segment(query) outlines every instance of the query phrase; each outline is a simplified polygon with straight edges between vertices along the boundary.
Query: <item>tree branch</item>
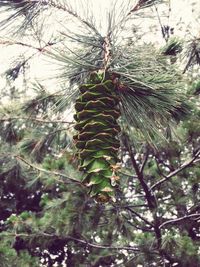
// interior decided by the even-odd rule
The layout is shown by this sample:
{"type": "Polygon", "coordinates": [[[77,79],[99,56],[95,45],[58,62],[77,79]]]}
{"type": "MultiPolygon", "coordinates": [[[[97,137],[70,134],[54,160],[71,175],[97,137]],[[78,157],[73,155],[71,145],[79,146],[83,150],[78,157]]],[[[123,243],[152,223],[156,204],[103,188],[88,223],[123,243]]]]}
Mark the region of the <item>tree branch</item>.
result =
{"type": "Polygon", "coordinates": [[[91,243],[85,240],[83,240],[69,236],[67,237],[70,239],[86,245],[92,247],[102,249],[120,250],[120,249],[133,251],[137,252],[140,251],[138,248],[126,246],[125,247],[121,246],[122,247],[116,247],[105,245],[101,245],[93,243],[91,243]]]}
{"type": "Polygon", "coordinates": [[[0,118],[0,121],[4,121],[19,120],[28,120],[35,121],[43,123],[63,123],[74,124],[74,122],[71,122],[63,120],[46,120],[38,118],[30,117],[9,117],[5,118],[0,118]]]}
{"type": "Polygon", "coordinates": [[[138,222],[135,222],[135,224],[128,219],[128,217],[123,214],[122,217],[126,219],[128,224],[135,228],[139,230],[142,230],[144,232],[154,232],[154,230],[147,227],[145,227],[139,226],[138,222]]]}
{"type": "Polygon", "coordinates": [[[117,247],[106,245],[102,245],[94,243],[89,242],[86,240],[81,239],[70,236],[67,236],[63,238],[63,236],[58,236],[53,234],[49,234],[44,232],[38,232],[40,233],[33,235],[35,234],[27,234],[9,233],[1,234],[2,237],[2,235],[6,236],[23,237],[34,237],[39,236],[39,237],[43,236],[47,237],[56,238],[68,241],[72,240],[78,242],[87,246],[99,249],[103,249],[120,250],[126,250],[138,252],[140,251],[139,248],[128,246],[121,246],[117,247]]]}
{"type": "MultiPolygon", "coordinates": [[[[16,159],[18,159],[23,162],[27,165],[34,169],[38,170],[39,171],[44,172],[48,174],[59,176],[63,177],[69,180],[82,186],[84,186],[81,182],[66,175],[60,172],[53,171],[49,171],[45,169],[38,167],[33,164],[29,162],[23,158],[17,155],[16,157],[15,155],[16,159]]],[[[60,180],[58,181],[61,182],[65,183],[64,181],[60,180]]]]}
{"type": "Polygon", "coordinates": [[[0,44],[5,45],[19,45],[21,46],[30,48],[38,51],[39,52],[43,52],[47,50],[44,50],[48,47],[53,45],[57,43],[53,43],[49,42],[45,45],[42,47],[36,47],[30,44],[25,43],[21,42],[18,42],[6,40],[1,40],[0,38],[0,44]]]}
{"type": "Polygon", "coordinates": [[[191,159],[185,162],[177,169],[169,174],[164,178],[156,183],[151,187],[151,190],[156,189],[154,188],[160,185],[183,170],[188,167],[193,163],[195,163],[195,161],[198,157],[200,154],[200,150],[196,152],[195,156],[191,159]]]}
{"type": "Polygon", "coordinates": [[[96,34],[101,37],[100,33],[97,30],[94,26],[95,25],[93,25],[81,17],[73,10],[68,7],[69,6],[58,4],[60,3],[56,3],[56,2],[52,0],[50,1],[46,1],[47,5],[48,5],[57,9],[62,10],[66,12],[70,15],[72,16],[81,22],[87,27],[90,29],[96,34]]]}
{"type": "Polygon", "coordinates": [[[148,160],[149,155],[149,151],[147,147],[146,152],[144,156],[142,164],[140,168],[140,172],[143,173],[144,168],[148,160]]]}
{"type": "Polygon", "coordinates": [[[139,214],[135,211],[130,208],[131,207],[127,207],[124,209],[126,209],[137,216],[143,221],[147,224],[151,226],[152,227],[154,227],[154,225],[145,218],[139,214]]]}
{"type": "Polygon", "coordinates": [[[185,216],[175,219],[169,220],[163,223],[159,226],[160,229],[169,224],[172,224],[177,223],[181,221],[189,219],[195,217],[199,217],[200,219],[200,213],[196,213],[198,214],[193,214],[185,216]]]}
{"type": "Polygon", "coordinates": [[[143,174],[140,170],[137,164],[135,159],[131,148],[128,142],[128,140],[126,136],[124,138],[124,143],[126,148],[129,153],[132,164],[135,170],[135,172],[144,191],[149,208],[151,211],[154,210],[157,205],[156,203],[157,203],[154,195],[151,189],[150,189],[145,181],[143,174]]]}
{"type": "Polygon", "coordinates": [[[124,142],[127,149],[129,153],[131,160],[137,176],[144,191],[147,202],[149,209],[152,214],[153,218],[153,222],[152,225],[154,230],[155,236],[157,243],[157,248],[161,257],[161,258],[169,260],[170,263],[174,262],[173,261],[173,260],[169,254],[165,251],[163,250],[162,245],[162,233],[160,227],[160,219],[157,214],[157,202],[156,198],[154,194],[145,181],[143,174],[140,170],[138,165],[135,159],[131,148],[128,142],[128,140],[126,136],[125,137],[124,142]]]}

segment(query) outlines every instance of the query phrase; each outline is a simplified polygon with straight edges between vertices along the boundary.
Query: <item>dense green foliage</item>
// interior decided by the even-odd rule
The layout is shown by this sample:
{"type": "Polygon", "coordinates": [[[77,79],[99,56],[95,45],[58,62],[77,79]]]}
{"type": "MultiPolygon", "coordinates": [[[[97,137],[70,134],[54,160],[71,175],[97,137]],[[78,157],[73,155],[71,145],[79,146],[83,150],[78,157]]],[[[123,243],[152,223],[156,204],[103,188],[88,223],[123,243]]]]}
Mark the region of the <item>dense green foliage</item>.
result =
{"type": "MultiPolygon", "coordinates": [[[[28,84],[24,71],[28,72],[25,66],[34,55],[29,54],[25,60],[19,61],[4,74],[9,82],[2,92],[2,103],[0,112],[0,266],[32,267],[47,266],[92,267],[122,266],[127,267],[175,266],[182,267],[200,267],[200,167],[200,138],[199,81],[195,72],[188,72],[194,66],[198,66],[199,47],[197,41],[191,43],[192,52],[189,57],[182,75],[178,70],[179,55],[184,49],[184,44],[177,39],[170,39],[164,48],[158,51],[152,44],[137,45],[132,36],[119,44],[115,44],[115,19],[107,29],[113,33],[110,44],[99,33],[89,19],[84,20],[63,1],[50,1],[49,7],[45,1],[1,1],[0,6],[4,11],[15,13],[2,21],[2,25],[10,25],[13,20],[19,22],[18,29],[23,32],[28,29],[27,36],[40,40],[40,48],[28,46],[28,49],[33,49],[42,54],[46,53],[58,61],[64,63],[64,74],[60,73],[58,78],[64,82],[60,88],[57,79],[53,90],[40,84],[28,84]],[[82,23],[81,25],[90,30],[90,35],[79,34],[66,36],[66,43],[50,50],[54,42],[41,46],[41,31],[36,31],[31,23],[42,26],[44,21],[37,20],[49,8],[62,10],[82,23]],[[91,74],[100,69],[104,76],[108,71],[116,75],[115,80],[117,99],[110,89],[114,83],[108,80],[96,85],[94,81],[95,74],[90,82],[91,74]],[[112,187],[113,168],[120,159],[121,169],[117,168],[117,186],[112,187]],[[105,204],[99,203],[93,196],[98,196],[99,192],[104,194],[109,202],[105,204]],[[109,133],[107,139],[90,139],[91,132],[97,135],[109,133]],[[119,149],[119,142],[116,138],[117,132],[120,143],[119,153],[114,152],[107,144],[114,143],[119,149]],[[24,75],[23,88],[15,87],[15,81],[24,75]],[[90,125],[96,122],[101,123],[101,133],[90,125]],[[73,51],[67,47],[69,39],[77,42],[72,47],[73,51]],[[110,120],[106,121],[106,115],[117,125],[110,130],[110,120]],[[120,117],[112,115],[118,112],[117,101],[119,101],[120,117]],[[107,111],[112,106],[108,115],[103,112],[102,107],[107,111]],[[31,91],[32,96],[27,98],[26,91],[31,91]],[[110,94],[106,97],[102,94],[103,90],[110,94]],[[90,131],[80,132],[89,126],[90,131]],[[98,147],[98,140],[105,142],[98,147]],[[96,93],[97,99],[89,98],[96,93]],[[80,154],[89,149],[91,153],[80,154]],[[72,118],[71,114],[75,114],[75,122],[72,118]],[[93,118],[87,114],[93,112],[93,118]],[[86,135],[82,141],[81,134],[86,135]],[[94,175],[95,168],[99,171],[94,175]],[[113,100],[115,105],[109,105],[113,100]],[[9,96],[8,102],[4,97],[9,96]]],[[[139,1],[133,9],[128,8],[131,14],[162,1],[139,1]]],[[[21,41],[23,47],[27,45],[21,41]]]]}
{"type": "Polygon", "coordinates": [[[198,153],[200,127],[199,122],[199,114],[195,107],[197,103],[197,99],[193,97],[189,89],[188,94],[193,104],[193,113],[177,127],[178,138],[169,140],[167,144],[157,138],[157,149],[146,143],[141,141],[136,149],[129,139],[128,142],[124,132],[125,145],[121,147],[121,158],[123,167],[120,172],[120,188],[117,194],[117,201],[106,205],[98,204],[88,196],[87,189],[79,182],[82,178],[76,169],[78,164],[75,159],[70,139],[66,134],[65,123],[57,123],[57,128],[55,132],[55,124],[39,121],[30,112],[29,120],[16,118],[5,120],[10,112],[1,117],[1,193],[1,262],[2,266],[11,266],[12,262],[17,266],[39,266],[39,258],[42,258],[43,266],[53,266],[53,262],[66,262],[67,266],[117,266],[136,266],[140,264],[144,266],[163,266],[164,262],[168,267],[178,262],[178,266],[199,266],[199,215],[200,211],[199,200],[199,162],[198,153]]]}

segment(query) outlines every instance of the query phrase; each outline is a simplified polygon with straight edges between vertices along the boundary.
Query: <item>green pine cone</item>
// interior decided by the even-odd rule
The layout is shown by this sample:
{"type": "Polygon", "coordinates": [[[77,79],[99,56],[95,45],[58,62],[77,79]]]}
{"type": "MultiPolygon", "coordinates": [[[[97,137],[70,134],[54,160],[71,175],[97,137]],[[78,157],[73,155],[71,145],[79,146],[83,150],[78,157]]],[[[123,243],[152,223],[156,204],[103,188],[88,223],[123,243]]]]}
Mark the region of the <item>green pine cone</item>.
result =
{"type": "Polygon", "coordinates": [[[74,117],[77,122],[74,128],[79,132],[73,137],[78,153],[77,153],[80,163],[79,170],[84,172],[83,182],[89,189],[90,196],[95,197],[98,202],[107,202],[111,199],[114,199],[115,193],[115,188],[119,179],[116,173],[118,168],[118,151],[120,144],[118,137],[120,130],[117,120],[119,118],[120,114],[118,106],[119,102],[118,98],[115,93],[114,86],[111,80],[108,79],[101,83],[101,77],[97,74],[93,73],[90,78],[90,84],[85,84],[79,87],[81,94],[76,101],[75,105],[76,113],[74,117]]]}

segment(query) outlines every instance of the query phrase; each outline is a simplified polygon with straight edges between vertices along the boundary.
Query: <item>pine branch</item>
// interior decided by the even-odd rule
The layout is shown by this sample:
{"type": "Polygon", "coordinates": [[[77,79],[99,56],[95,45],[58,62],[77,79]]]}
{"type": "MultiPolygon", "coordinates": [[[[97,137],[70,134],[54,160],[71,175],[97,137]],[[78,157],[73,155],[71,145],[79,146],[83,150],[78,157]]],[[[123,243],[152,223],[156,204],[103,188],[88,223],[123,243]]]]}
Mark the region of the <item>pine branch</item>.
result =
{"type": "Polygon", "coordinates": [[[151,226],[152,227],[154,227],[154,225],[145,218],[142,216],[137,212],[133,210],[129,207],[124,208],[137,216],[139,217],[137,218],[139,218],[147,224],[151,226]]]}
{"type": "Polygon", "coordinates": [[[18,31],[26,29],[31,23],[32,25],[33,20],[40,15],[42,10],[46,8],[46,1],[40,0],[25,0],[19,1],[11,0],[9,1],[5,0],[1,0],[0,3],[0,8],[4,8],[3,12],[8,12],[8,17],[0,21],[0,27],[3,27],[3,29],[11,24],[16,21],[17,18],[23,18],[23,22],[22,23],[19,27],[18,31]],[[9,12],[9,11],[12,11],[11,16],[9,12]]]}
{"type": "Polygon", "coordinates": [[[138,248],[126,246],[117,247],[105,245],[101,245],[93,243],[91,243],[85,240],[83,240],[69,236],[68,238],[70,239],[86,245],[90,247],[101,249],[105,249],[118,250],[123,250],[121,249],[126,250],[133,251],[137,252],[140,251],[138,248]]]}
{"type": "MultiPolygon", "coordinates": [[[[117,247],[106,245],[101,245],[94,243],[89,242],[89,241],[77,238],[70,236],[65,236],[63,239],[63,236],[58,236],[53,234],[49,234],[44,232],[40,232],[37,234],[27,234],[9,233],[1,233],[1,236],[5,236],[22,237],[42,237],[40,236],[54,238],[64,240],[67,242],[70,241],[75,241],[86,245],[86,246],[95,248],[100,249],[117,250],[126,250],[130,251],[139,252],[140,250],[140,249],[135,247],[129,246],[121,246],[117,247]]],[[[153,251],[152,253],[154,253],[153,251]]]]}
{"type": "Polygon", "coordinates": [[[149,208],[151,211],[154,210],[157,205],[157,202],[152,190],[150,189],[145,181],[143,174],[140,170],[138,165],[137,164],[135,159],[131,148],[128,142],[128,140],[126,136],[125,135],[124,142],[125,146],[127,150],[129,153],[133,167],[134,167],[137,177],[138,178],[141,185],[145,193],[146,198],[149,208]]]}
{"type": "Polygon", "coordinates": [[[91,25],[93,24],[89,22],[82,18],[78,13],[71,9],[70,8],[69,6],[60,4],[55,2],[56,1],[50,0],[52,1],[47,1],[47,4],[51,5],[50,6],[55,8],[58,9],[62,10],[66,12],[70,15],[78,20],[91,30],[97,35],[100,37],[101,37],[101,35],[97,30],[94,25],[91,25]]]}
{"type": "MultiPolygon", "coordinates": [[[[50,171],[47,170],[42,168],[38,167],[35,165],[29,162],[23,158],[17,155],[16,157],[15,155],[15,158],[23,162],[30,167],[41,172],[47,173],[47,174],[59,176],[63,177],[72,182],[80,185],[83,187],[85,186],[79,181],[64,174],[60,172],[50,171]]],[[[59,179],[55,179],[59,182],[66,183],[65,181],[59,179]]]]}
{"type": "Polygon", "coordinates": [[[153,217],[153,221],[152,225],[154,230],[155,236],[157,243],[157,248],[159,252],[159,254],[161,258],[169,260],[169,262],[173,263],[173,260],[169,254],[165,251],[162,248],[162,233],[160,227],[159,229],[160,223],[160,219],[157,214],[157,209],[158,205],[157,200],[152,190],[147,184],[143,175],[143,172],[141,172],[137,163],[135,159],[131,148],[128,142],[128,140],[126,136],[125,137],[124,144],[128,151],[131,159],[132,164],[135,170],[137,176],[142,188],[143,188],[145,194],[146,200],[148,204],[149,209],[153,217]]]}
{"type": "Polygon", "coordinates": [[[144,156],[142,164],[140,168],[140,172],[143,173],[143,171],[148,160],[149,156],[149,151],[147,147],[146,152],[144,156]]]}
{"type": "Polygon", "coordinates": [[[160,2],[162,1],[159,0],[139,0],[137,4],[133,7],[127,15],[127,16],[133,13],[134,12],[136,12],[140,10],[141,9],[152,6],[153,5],[155,5],[155,3],[160,2]]]}
{"type": "Polygon", "coordinates": [[[34,46],[31,44],[26,43],[22,42],[13,41],[9,40],[4,40],[0,39],[0,45],[9,45],[9,46],[13,45],[17,45],[30,48],[38,51],[39,52],[45,52],[47,47],[53,46],[53,45],[57,43],[55,42],[49,42],[45,45],[42,47],[38,47],[34,46]]]}
{"type": "Polygon", "coordinates": [[[197,152],[196,152],[195,156],[191,159],[185,162],[177,169],[166,176],[164,176],[166,177],[156,183],[151,187],[151,190],[155,189],[156,187],[160,185],[166,181],[167,181],[172,177],[176,175],[183,170],[191,165],[193,164],[191,163],[196,163],[195,161],[198,157],[200,154],[200,150],[197,152]]]}
{"type": "Polygon", "coordinates": [[[38,118],[30,117],[7,117],[5,118],[0,118],[0,122],[1,120],[2,122],[5,121],[20,120],[27,120],[36,121],[42,123],[65,123],[73,125],[75,123],[73,122],[62,120],[47,120],[38,118]]]}
{"type": "Polygon", "coordinates": [[[191,218],[196,218],[196,220],[200,219],[200,213],[195,213],[197,214],[193,214],[185,216],[175,219],[169,220],[163,223],[159,226],[160,229],[169,224],[175,224],[185,220],[187,220],[191,218]]]}
{"type": "Polygon", "coordinates": [[[125,218],[125,219],[129,225],[130,225],[136,229],[141,230],[144,232],[154,232],[154,230],[146,227],[139,226],[138,222],[134,222],[137,224],[135,224],[129,220],[130,219],[126,216],[124,215],[126,214],[122,214],[123,218],[125,218]]]}
{"type": "Polygon", "coordinates": [[[190,67],[195,55],[195,50],[193,47],[193,50],[192,50],[187,63],[182,73],[185,74],[189,67],[190,67]]]}
{"type": "Polygon", "coordinates": [[[189,58],[188,61],[183,71],[183,75],[186,72],[191,65],[196,64],[200,65],[200,49],[199,44],[200,38],[197,38],[192,41],[191,42],[189,45],[189,50],[188,48],[189,52],[188,50],[189,56],[188,54],[189,58]]]}

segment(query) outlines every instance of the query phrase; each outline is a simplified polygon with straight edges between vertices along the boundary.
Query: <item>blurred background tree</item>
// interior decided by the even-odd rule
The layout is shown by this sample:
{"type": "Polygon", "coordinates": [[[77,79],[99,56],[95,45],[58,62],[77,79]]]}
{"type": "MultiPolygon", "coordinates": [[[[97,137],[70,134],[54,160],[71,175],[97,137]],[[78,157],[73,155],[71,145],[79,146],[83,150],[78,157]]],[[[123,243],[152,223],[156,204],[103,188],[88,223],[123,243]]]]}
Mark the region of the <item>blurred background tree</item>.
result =
{"type": "MultiPolygon", "coordinates": [[[[114,1],[112,5],[101,1],[102,7],[88,1],[4,1],[0,2],[2,18],[1,23],[2,69],[2,81],[0,119],[0,191],[1,195],[0,226],[0,252],[1,266],[94,266],[129,266],[133,267],[150,266],[165,266],[196,267],[200,266],[200,205],[199,172],[200,152],[200,119],[199,102],[200,82],[199,78],[200,48],[198,34],[192,36],[190,27],[184,27],[180,21],[176,28],[168,24],[170,15],[173,11],[173,1],[114,1]],[[100,70],[118,74],[121,85],[134,89],[131,94],[127,91],[120,91],[122,117],[118,120],[122,130],[119,136],[121,145],[119,155],[122,167],[119,171],[120,183],[116,188],[115,200],[105,204],[99,203],[88,195],[87,187],[82,183],[82,173],[78,171],[77,153],[73,143],[74,127],[74,103],[79,94],[78,86],[88,81],[89,73],[100,70]],[[105,57],[105,37],[109,37],[109,61],[105,57]],[[184,35],[179,36],[178,27],[185,30],[184,35]],[[157,36],[164,39],[158,41],[157,36]]],[[[191,0],[191,9],[194,15],[198,14],[198,4],[191,0]]]]}

